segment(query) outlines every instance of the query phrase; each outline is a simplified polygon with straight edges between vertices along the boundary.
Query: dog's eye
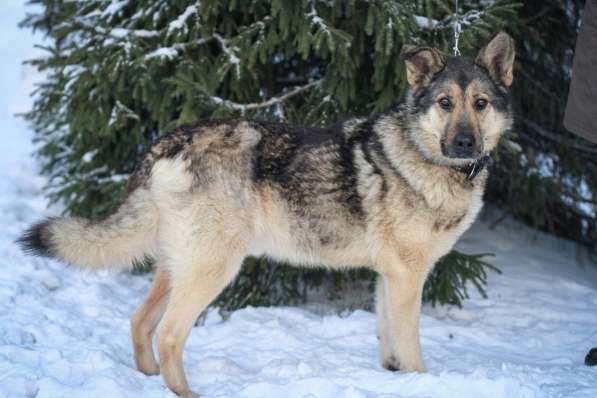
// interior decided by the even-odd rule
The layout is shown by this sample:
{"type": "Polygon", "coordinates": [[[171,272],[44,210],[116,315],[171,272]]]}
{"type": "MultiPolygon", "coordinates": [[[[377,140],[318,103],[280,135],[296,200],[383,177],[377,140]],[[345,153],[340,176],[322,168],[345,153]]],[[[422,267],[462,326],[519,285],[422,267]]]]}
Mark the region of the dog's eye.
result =
{"type": "Polygon", "coordinates": [[[481,111],[485,109],[488,103],[488,101],[484,99],[480,98],[475,101],[475,108],[477,111],[481,111]]]}
{"type": "Polygon", "coordinates": [[[443,110],[450,111],[452,108],[452,103],[450,99],[446,97],[442,97],[438,102],[440,106],[443,110]]]}

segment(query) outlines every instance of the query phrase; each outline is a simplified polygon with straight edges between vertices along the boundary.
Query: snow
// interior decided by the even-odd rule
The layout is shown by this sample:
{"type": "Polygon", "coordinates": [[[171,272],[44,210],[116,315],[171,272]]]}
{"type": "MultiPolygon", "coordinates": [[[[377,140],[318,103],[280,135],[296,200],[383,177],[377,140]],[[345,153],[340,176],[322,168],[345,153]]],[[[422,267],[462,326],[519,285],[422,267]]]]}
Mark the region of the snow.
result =
{"type": "Polygon", "coordinates": [[[185,27],[186,22],[189,17],[197,13],[197,5],[189,5],[182,14],[177,17],[174,21],[170,22],[168,28],[168,33],[175,30],[179,30],[185,27]]]}
{"type": "Polygon", "coordinates": [[[117,100],[111,112],[110,118],[108,122],[108,126],[112,126],[115,123],[119,121],[119,119],[125,118],[129,118],[139,120],[139,116],[133,111],[118,100],[117,100]]]}
{"type": "Polygon", "coordinates": [[[327,25],[323,18],[322,18],[318,15],[314,5],[311,5],[311,10],[307,13],[305,13],[305,17],[310,20],[311,25],[315,27],[317,31],[321,30],[325,34],[329,35],[330,33],[329,27],[327,25]]]}
{"type": "MultiPolygon", "coordinates": [[[[594,197],[596,196],[584,177],[578,178],[574,178],[569,175],[566,175],[564,170],[559,167],[560,159],[556,154],[538,153],[535,157],[534,161],[535,165],[528,168],[527,175],[537,175],[543,178],[559,178],[565,191],[561,195],[561,201],[575,208],[582,214],[594,218],[597,214],[597,205],[594,204],[594,197]],[[568,193],[574,193],[573,197],[568,193]]],[[[529,161],[523,156],[523,166],[529,161]]],[[[582,221],[587,223],[587,220],[582,221]]]]}
{"type": "MultiPolygon", "coordinates": [[[[357,398],[374,397],[505,397],[597,397],[597,369],[582,365],[587,350],[597,344],[597,272],[593,266],[579,267],[579,250],[573,245],[529,229],[509,220],[492,230],[480,221],[458,244],[463,251],[497,253],[492,262],[503,270],[503,275],[489,274],[488,300],[475,295],[460,309],[450,307],[424,308],[421,324],[423,352],[429,372],[423,375],[386,372],[379,364],[375,314],[360,310],[337,315],[331,308],[249,308],[232,313],[227,321],[211,310],[202,326],[193,329],[185,350],[185,366],[192,388],[206,397],[333,397],[357,398]]],[[[22,121],[13,116],[14,111],[26,110],[31,100],[26,96],[39,76],[18,61],[32,55],[30,32],[18,31],[14,25],[23,14],[23,6],[12,1],[1,16],[3,33],[0,43],[2,93],[0,97],[3,153],[0,159],[0,383],[0,398],[32,397],[173,397],[159,376],[148,377],[135,370],[129,334],[129,317],[147,290],[152,276],[121,273],[83,273],[59,263],[25,256],[13,242],[27,224],[59,211],[55,208],[49,209],[41,191],[45,179],[38,176],[36,163],[31,157],[31,134],[22,121]]]]}
{"type": "Polygon", "coordinates": [[[417,16],[414,16],[415,21],[418,27],[422,29],[433,28],[438,25],[439,21],[424,16],[420,16],[416,15],[417,16]]]}
{"type": "Polygon", "coordinates": [[[110,30],[110,35],[116,38],[124,39],[132,37],[147,38],[155,37],[159,35],[159,32],[153,30],[137,29],[113,28],[115,29],[110,30]]]}
{"type": "Polygon", "coordinates": [[[475,10],[470,10],[462,16],[458,18],[457,22],[465,27],[475,24],[477,21],[483,18],[485,14],[483,11],[475,10]]]}
{"type": "Polygon", "coordinates": [[[118,13],[126,6],[127,2],[126,0],[112,0],[110,4],[106,7],[102,13],[103,17],[111,17],[117,14],[118,13]]]}
{"type": "Polygon", "coordinates": [[[589,216],[593,217],[597,217],[597,205],[590,205],[591,198],[595,198],[597,195],[595,195],[589,185],[584,178],[583,178],[579,186],[580,203],[578,203],[579,209],[589,216]]]}
{"type": "Polygon", "coordinates": [[[216,33],[212,33],[212,37],[217,40],[220,45],[221,49],[228,59],[229,64],[234,67],[235,73],[237,77],[240,76],[240,60],[237,55],[239,51],[239,48],[235,46],[231,47],[228,46],[228,41],[220,35],[216,33]]]}
{"type": "Polygon", "coordinates": [[[146,55],[146,59],[157,58],[161,58],[172,59],[177,57],[178,53],[178,49],[174,47],[161,47],[151,52],[146,55]]]}
{"type": "Polygon", "coordinates": [[[82,157],[82,161],[83,163],[87,163],[91,162],[99,150],[95,149],[85,153],[82,157]]]}

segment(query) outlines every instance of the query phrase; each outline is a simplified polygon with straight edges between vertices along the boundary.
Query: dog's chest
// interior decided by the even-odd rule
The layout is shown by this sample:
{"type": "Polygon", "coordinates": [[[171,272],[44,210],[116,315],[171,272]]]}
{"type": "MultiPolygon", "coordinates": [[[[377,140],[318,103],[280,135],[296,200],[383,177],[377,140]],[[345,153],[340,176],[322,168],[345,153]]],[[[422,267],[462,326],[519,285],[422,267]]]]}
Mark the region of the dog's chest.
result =
{"type": "Polygon", "coordinates": [[[429,213],[429,219],[427,227],[431,229],[431,232],[436,234],[449,233],[454,230],[458,230],[461,225],[468,222],[476,216],[481,205],[480,200],[477,200],[477,196],[470,195],[468,198],[451,198],[436,208],[431,208],[427,210],[429,213]]]}
{"type": "Polygon", "coordinates": [[[452,186],[436,184],[423,193],[409,190],[400,185],[390,192],[375,222],[380,239],[386,242],[391,242],[405,250],[417,249],[428,253],[433,260],[449,251],[456,241],[472,223],[478,214],[482,206],[482,196],[483,188],[482,184],[464,190],[460,190],[452,186]]]}

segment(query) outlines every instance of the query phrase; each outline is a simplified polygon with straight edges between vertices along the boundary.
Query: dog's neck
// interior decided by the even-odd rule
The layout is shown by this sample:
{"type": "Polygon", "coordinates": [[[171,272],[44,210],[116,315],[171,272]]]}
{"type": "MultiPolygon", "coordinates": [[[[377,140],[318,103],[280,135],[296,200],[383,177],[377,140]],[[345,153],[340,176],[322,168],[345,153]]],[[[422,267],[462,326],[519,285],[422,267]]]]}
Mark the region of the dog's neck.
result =
{"type": "Polygon", "coordinates": [[[383,151],[393,170],[405,180],[412,189],[424,195],[430,207],[439,207],[443,205],[444,192],[448,191],[457,198],[463,198],[474,192],[482,190],[487,176],[486,165],[489,159],[488,157],[468,165],[457,168],[447,165],[441,165],[433,162],[425,157],[409,137],[408,125],[400,113],[392,112],[381,116],[374,122],[373,127],[382,144],[383,151]]]}

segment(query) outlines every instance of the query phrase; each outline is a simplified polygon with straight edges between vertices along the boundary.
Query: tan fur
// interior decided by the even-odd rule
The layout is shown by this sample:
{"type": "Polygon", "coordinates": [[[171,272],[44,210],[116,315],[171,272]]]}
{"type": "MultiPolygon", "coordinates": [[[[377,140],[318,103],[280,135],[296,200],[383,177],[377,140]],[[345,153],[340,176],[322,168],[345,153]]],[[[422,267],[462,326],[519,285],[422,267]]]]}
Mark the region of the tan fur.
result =
{"type": "MultiPolygon", "coordinates": [[[[455,134],[456,122],[465,120],[488,153],[496,146],[500,133],[511,125],[509,116],[490,107],[481,113],[472,108],[473,99],[486,94],[482,81],[474,81],[463,91],[454,82],[444,85],[457,104],[449,116],[435,104],[417,118],[417,123],[408,123],[403,115],[409,110],[392,111],[374,120],[366,132],[379,141],[357,144],[367,120],[355,119],[342,125],[341,140],[316,141],[317,137],[304,150],[292,152],[293,140],[267,129],[267,125],[247,122],[222,122],[183,128],[181,133],[165,137],[152,148],[131,180],[132,193],[116,214],[97,223],[76,219],[52,220],[46,233],[58,257],[85,267],[103,267],[129,263],[147,252],[157,258],[158,269],[151,292],[131,322],[137,367],[146,374],[161,372],[169,388],[183,397],[194,397],[182,367],[182,350],[196,318],[237,274],[246,255],[263,255],[301,266],[325,266],[331,268],[369,267],[379,273],[376,296],[382,361],[385,368],[424,372],[419,339],[419,317],[424,280],[437,260],[447,253],[480,212],[487,171],[483,169],[473,182],[465,179],[465,175],[451,167],[465,164],[467,160],[444,157],[440,143],[455,134]],[[284,182],[277,179],[282,155],[291,157],[305,178],[293,180],[293,174],[284,175],[284,182]],[[153,354],[150,341],[157,324],[158,367],[153,354]],[[350,168],[342,170],[343,164],[346,148],[350,148],[350,168]],[[351,184],[340,185],[332,175],[347,178],[351,184]],[[260,171],[258,162],[275,170],[260,171]],[[352,204],[350,195],[358,197],[358,204],[352,204]]],[[[437,72],[442,59],[437,50],[425,49],[407,64],[411,84],[421,85],[427,77],[418,74],[437,72]]],[[[498,45],[489,45],[483,59],[505,47],[501,36],[498,45]]]]}
{"type": "Polygon", "coordinates": [[[79,267],[92,269],[129,267],[135,262],[143,259],[144,255],[152,255],[156,246],[156,237],[159,215],[150,193],[146,190],[141,189],[134,192],[116,213],[104,220],[94,223],[82,218],[57,218],[52,220],[49,231],[53,247],[57,250],[56,257],[64,261],[79,267]]]}
{"type": "Polygon", "coordinates": [[[154,375],[159,374],[159,367],[153,353],[152,344],[152,338],[156,328],[161,319],[166,308],[167,301],[167,297],[169,290],[169,282],[167,273],[163,268],[158,265],[158,269],[155,273],[153,285],[143,304],[138,309],[133,316],[131,320],[131,331],[133,343],[135,361],[139,370],[148,375],[154,375]]]}

